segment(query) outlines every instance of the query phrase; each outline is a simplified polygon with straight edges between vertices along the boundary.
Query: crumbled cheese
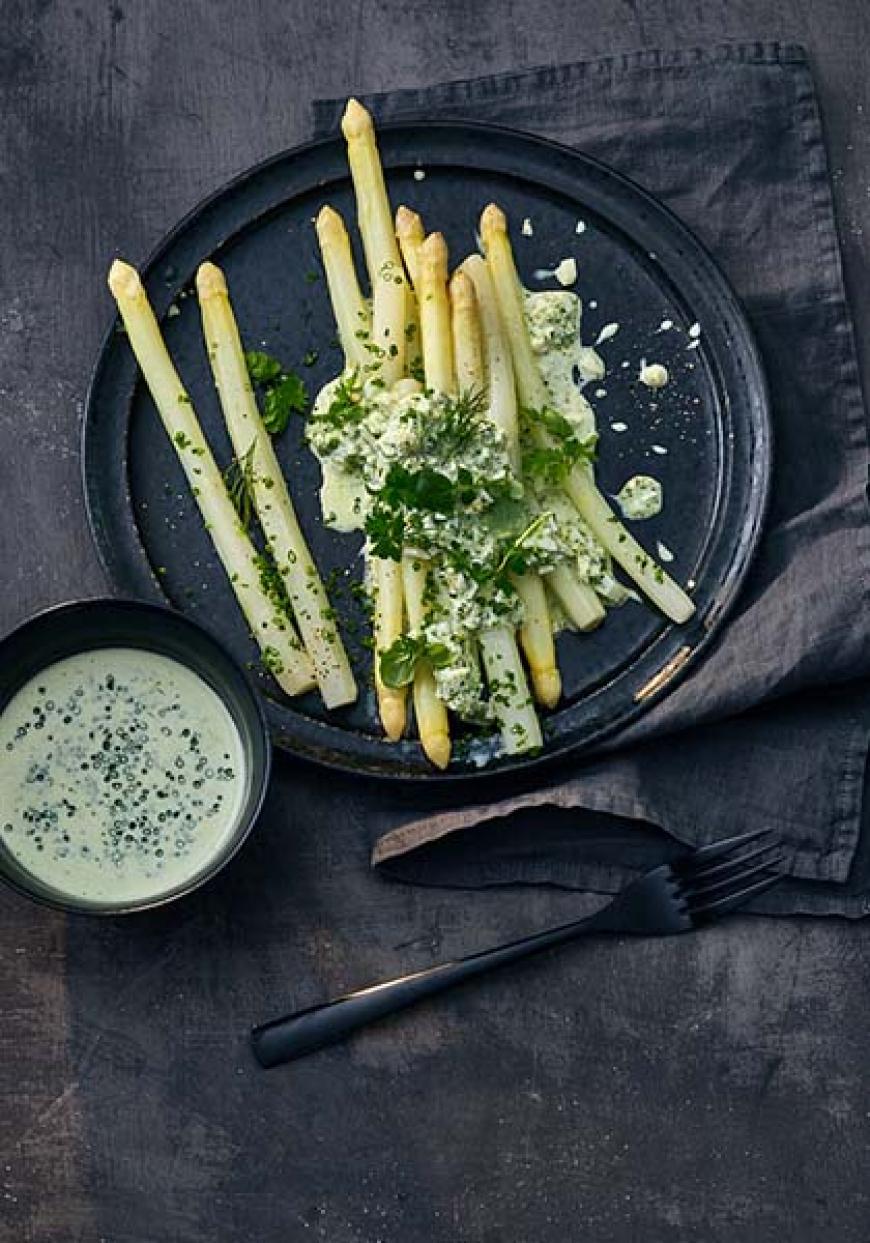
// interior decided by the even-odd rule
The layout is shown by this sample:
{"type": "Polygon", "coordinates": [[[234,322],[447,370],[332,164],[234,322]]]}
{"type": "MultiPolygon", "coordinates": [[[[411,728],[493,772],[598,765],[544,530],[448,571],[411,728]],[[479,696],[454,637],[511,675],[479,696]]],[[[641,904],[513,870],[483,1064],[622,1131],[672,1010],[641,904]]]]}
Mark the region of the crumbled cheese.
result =
{"type": "Polygon", "coordinates": [[[693,339],[699,338],[701,334],[701,327],[699,323],[695,322],[689,327],[688,332],[689,337],[693,339]]]}
{"type": "Polygon", "coordinates": [[[660,326],[656,331],[660,333],[671,330],[674,326],[672,320],[666,318],[662,320],[660,326]]]}
{"type": "Polygon", "coordinates": [[[586,229],[586,223],[582,220],[578,219],[576,224],[575,231],[576,235],[580,235],[584,233],[586,229]]]}
{"type": "Polygon", "coordinates": [[[667,455],[669,449],[659,444],[654,444],[651,446],[652,452],[660,456],[667,455]]]}
{"type": "Polygon", "coordinates": [[[599,399],[606,397],[608,392],[603,388],[599,388],[595,390],[595,397],[599,399]]]}
{"type": "Polygon", "coordinates": [[[612,431],[616,433],[622,433],[628,430],[628,426],[625,422],[617,421],[610,425],[612,431]]]}
{"type": "Polygon", "coordinates": [[[422,168],[418,168],[414,170],[413,175],[414,180],[420,182],[424,180],[426,176],[426,172],[422,168]]]}
{"type": "Polygon", "coordinates": [[[534,231],[532,222],[530,218],[526,217],[522,222],[521,231],[523,236],[532,236],[534,231]]]}

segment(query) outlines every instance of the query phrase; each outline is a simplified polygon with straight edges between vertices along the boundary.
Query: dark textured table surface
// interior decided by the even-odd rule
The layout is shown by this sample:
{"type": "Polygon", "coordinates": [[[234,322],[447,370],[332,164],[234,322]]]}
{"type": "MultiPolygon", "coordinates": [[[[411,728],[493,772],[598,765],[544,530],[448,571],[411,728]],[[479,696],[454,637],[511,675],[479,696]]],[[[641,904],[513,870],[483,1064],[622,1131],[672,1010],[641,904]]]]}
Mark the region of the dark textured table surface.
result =
{"type": "MultiPolygon", "coordinates": [[[[328,1240],[332,1243],[609,1240],[867,1243],[870,1238],[869,923],[738,920],[692,940],[587,946],[532,964],[366,1033],[347,1046],[266,1075],[253,1067],[244,1038],[250,1022],[388,971],[417,967],[577,909],[577,898],[536,891],[465,893],[393,887],[368,873],[364,817],[383,792],[281,761],[258,834],[234,866],[204,893],[160,915],[125,923],[68,920],[3,893],[0,907],[0,1239],[14,1243],[328,1240]]],[[[140,259],[190,205],[256,160],[307,137],[313,96],[377,89],[640,48],[775,37],[805,43],[813,60],[823,108],[849,283],[865,365],[870,317],[870,144],[867,63],[870,14],[864,0],[527,0],[526,4],[477,0],[299,0],[242,5],[220,0],[6,0],[0,11],[0,269],[0,566],[0,624],[5,630],[40,606],[106,589],[87,533],[79,482],[78,428],[89,367],[110,314],[103,273],[114,252],[140,259]]]]}

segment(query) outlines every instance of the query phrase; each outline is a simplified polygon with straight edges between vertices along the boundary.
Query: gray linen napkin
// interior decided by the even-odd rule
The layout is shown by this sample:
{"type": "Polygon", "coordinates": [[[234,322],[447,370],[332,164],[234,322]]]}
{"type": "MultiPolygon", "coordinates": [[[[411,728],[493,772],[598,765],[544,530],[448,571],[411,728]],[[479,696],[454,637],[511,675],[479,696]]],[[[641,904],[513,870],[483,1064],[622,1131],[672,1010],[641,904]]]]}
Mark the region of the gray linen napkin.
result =
{"type": "MultiPolygon", "coordinates": [[[[792,882],[760,902],[757,909],[856,915],[870,912],[870,861],[859,847],[870,714],[867,604],[870,543],[867,498],[867,433],[816,95],[803,50],[792,46],[752,44],[665,52],[645,52],[370,97],[367,101],[381,122],[421,118],[486,120],[545,135],[603,159],[651,190],[678,213],[710,248],[743,299],[763,353],[773,399],[776,441],[772,505],[760,552],[735,614],[705,663],[646,716],[599,749],[595,758],[574,764],[539,788],[500,801],[498,786],[472,807],[396,796],[375,825],[374,863],[416,883],[481,885],[525,880],[610,892],[680,843],[694,843],[764,825],[781,836],[792,882]]],[[[317,134],[336,133],[343,100],[315,103],[317,134]]]]}

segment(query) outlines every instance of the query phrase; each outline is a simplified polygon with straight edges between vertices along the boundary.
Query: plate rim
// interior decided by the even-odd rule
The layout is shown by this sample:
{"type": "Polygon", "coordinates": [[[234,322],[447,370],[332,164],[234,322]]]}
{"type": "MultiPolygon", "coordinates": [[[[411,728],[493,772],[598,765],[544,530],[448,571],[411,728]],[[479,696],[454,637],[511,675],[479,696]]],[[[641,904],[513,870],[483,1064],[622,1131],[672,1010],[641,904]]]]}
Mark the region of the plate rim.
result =
{"type": "MultiPolygon", "coordinates": [[[[501,778],[522,782],[567,762],[593,756],[675,688],[700,663],[736,605],[759,546],[771,500],[774,435],[769,387],[756,336],[740,297],[708,247],[668,205],[623,172],[581,150],[510,126],[462,119],[449,121],[424,119],[378,124],[380,144],[411,134],[425,148],[425,134],[492,136],[556,156],[621,186],[636,200],[642,200],[675,236],[680,236],[706,265],[717,284],[716,300],[727,305],[731,318],[741,326],[743,352],[751,364],[755,411],[753,454],[748,485],[749,506],[727,568],[727,594],[685,662],[667,679],[665,694],[653,693],[648,702],[635,702],[614,722],[597,726],[589,737],[575,739],[553,749],[552,743],[534,755],[509,757],[476,768],[408,769],[395,754],[383,757],[384,767],[368,757],[355,762],[352,753],[334,749],[328,738],[305,745],[288,737],[281,717],[288,710],[257,687],[269,724],[273,745],[297,759],[334,771],[417,788],[472,786],[476,789],[501,778]]],[[[80,428],[80,471],[88,526],[102,571],[117,597],[157,603],[188,615],[169,601],[152,574],[150,597],[124,583],[121,560],[116,553],[93,482],[90,464],[95,405],[103,373],[118,338],[119,315],[114,311],[90,371],[80,428]]],[[[193,204],[159,240],[138,267],[147,286],[160,260],[206,212],[247,185],[292,160],[307,160],[344,147],[339,135],[310,140],[270,155],[235,175],[193,204]]],[[[335,725],[296,713],[309,734],[334,733],[335,725]]],[[[668,625],[652,642],[656,643],[672,628],[668,625]]],[[[138,540],[139,547],[148,564],[147,548],[138,540]]],[[[425,153],[414,162],[426,166],[425,153]]],[[[504,171],[517,177],[517,169],[504,171]]]]}

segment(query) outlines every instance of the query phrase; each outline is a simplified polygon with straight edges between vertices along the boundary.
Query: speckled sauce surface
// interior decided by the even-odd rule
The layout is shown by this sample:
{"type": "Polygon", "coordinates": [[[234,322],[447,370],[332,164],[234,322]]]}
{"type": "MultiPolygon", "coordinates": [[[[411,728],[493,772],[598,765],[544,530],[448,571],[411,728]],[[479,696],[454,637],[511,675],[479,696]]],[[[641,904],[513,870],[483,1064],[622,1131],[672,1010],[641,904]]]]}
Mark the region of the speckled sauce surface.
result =
{"type": "Polygon", "coordinates": [[[103,648],[72,655],[38,672],[18,690],[0,717],[0,839],[4,848],[29,872],[61,895],[104,904],[141,900],[162,895],[198,875],[219,851],[236,824],[244,786],[244,758],[240,736],[222,699],[196,673],[165,655],[133,648],[103,648]]]}

